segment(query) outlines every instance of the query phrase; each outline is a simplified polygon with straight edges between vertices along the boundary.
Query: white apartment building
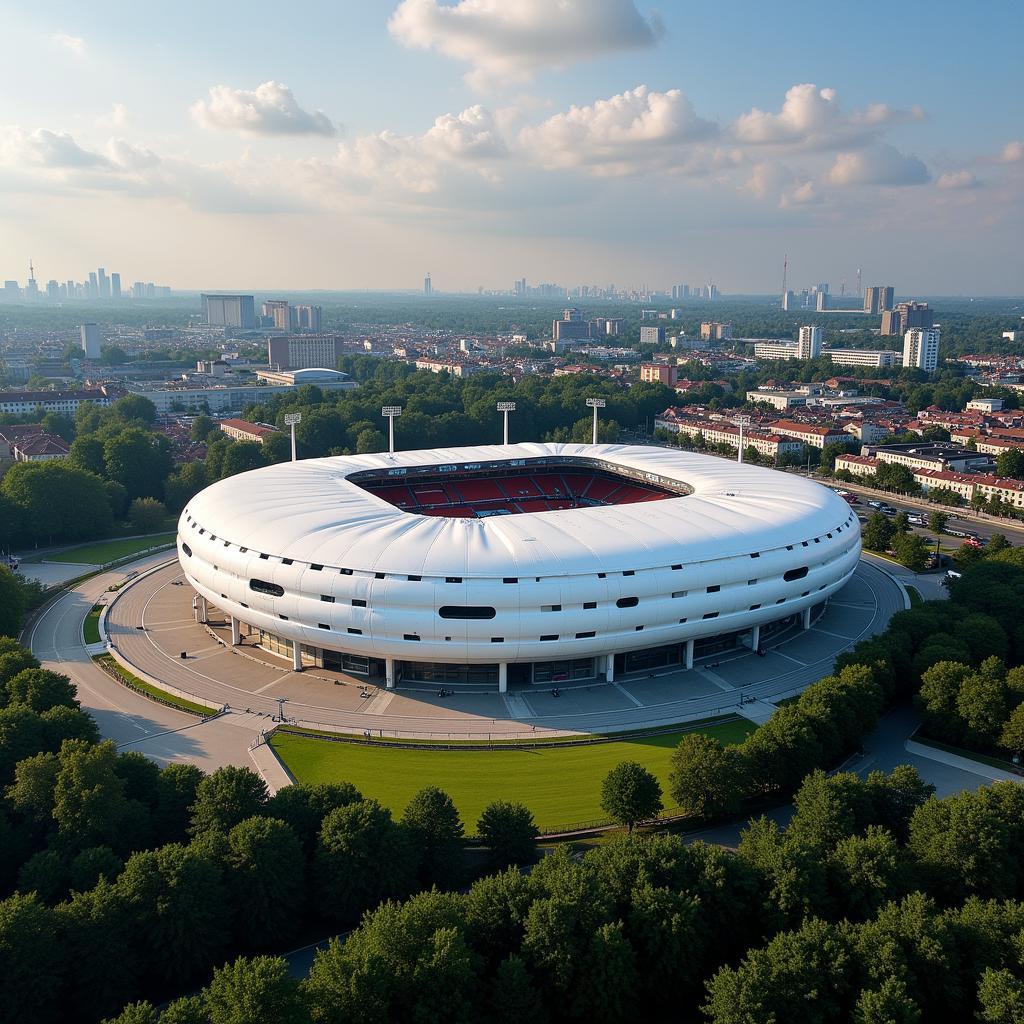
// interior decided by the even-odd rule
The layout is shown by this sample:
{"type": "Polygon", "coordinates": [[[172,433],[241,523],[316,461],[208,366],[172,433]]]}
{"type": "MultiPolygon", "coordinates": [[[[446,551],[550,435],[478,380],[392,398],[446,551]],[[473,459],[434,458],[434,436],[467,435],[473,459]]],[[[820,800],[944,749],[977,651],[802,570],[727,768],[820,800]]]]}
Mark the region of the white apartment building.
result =
{"type": "Polygon", "coordinates": [[[755,358],[759,360],[777,360],[781,359],[790,360],[797,358],[804,358],[798,355],[798,346],[789,342],[773,341],[755,343],[754,348],[755,358]]]}
{"type": "Polygon", "coordinates": [[[834,365],[863,366],[877,368],[886,368],[898,365],[899,353],[888,350],[846,349],[832,349],[827,353],[834,365]]]}
{"type": "MultiPolygon", "coordinates": [[[[677,419],[673,417],[655,419],[655,429],[660,428],[674,433],[703,438],[709,444],[726,444],[738,449],[740,445],[740,427],[725,423],[697,420],[677,419]]],[[[799,454],[802,450],[802,445],[797,441],[789,440],[778,435],[744,429],[742,442],[744,449],[751,446],[760,454],[774,458],[781,454],[792,452],[799,454]]]]}
{"type": "Polygon", "coordinates": [[[903,363],[904,367],[914,367],[930,373],[936,370],[938,361],[939,343],[940,332],[938,327],[931,328],[913,328],[907,331],[904,338],[903,363]]]}
{"type": "Polygon", "coordinates": [[[808,402],[808,394],[804,392],[763,389],[756,389],[746,392],[746,401],[754,403],[765,403],[780,411],[784,411],[793,407],[806,406],[808,402]]]}
{"type": "Polygon", "coordinates": [[[822,330],[820,326],[800,326],[797,347],[797,358],[804,359],[812,359],[820,356],[822,347],[822,330]]]}

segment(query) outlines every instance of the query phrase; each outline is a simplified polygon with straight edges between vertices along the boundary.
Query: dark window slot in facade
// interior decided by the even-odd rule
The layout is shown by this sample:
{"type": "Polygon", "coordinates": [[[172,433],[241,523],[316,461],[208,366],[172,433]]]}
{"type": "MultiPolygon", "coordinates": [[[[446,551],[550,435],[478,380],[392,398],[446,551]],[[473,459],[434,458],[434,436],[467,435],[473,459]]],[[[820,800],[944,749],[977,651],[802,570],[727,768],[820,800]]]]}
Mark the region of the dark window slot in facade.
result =
{"type": "Polygon", "coordinates": [[[240,602],[241,607],[244,608],[248,609],[249,608],[248,604],[244,603],[245,602],[240,602]]]}
{"type": "Polygon", "coordinates": [[[491,637],[490,640],[491,643],[502,643],[505,641],[505,637],[491,637]]]}
{"type": "Polygon", "coordinates": [[[757,585],[758,581],[755,577],[755,579],[749,579],[748,582],[748,586],[752,586],[757,585]]]}
{"type": "Polygon", "coordinates": [[[805,578],[808,574],[809,569],[806,565],[798,568],[792,569],[784,573],[783,578],[786,582],[791,582],[805,578]]]}
{"type": "Polygon", "coordinates": [[[639,625],[635,626],[635,631],[643,631],[644,627],[643,625],[639,625]]]}
{"type": "Polygon", "coordinates": [[[262,553],[258,556],[263,560],[269,560],[269,554],[263,553],[262,553]]]}
{"type": "Polygon", "coordinates": [[[638,606],[638,597],[632,596],[634,597],[627,597],[619,598],[616,602],[616,606],[619,608],[628,608],[638,606]]]}
{"type": "Polygon", "coordinates": [[[556,605],[542,606],[542,611],[547,612],[558,612],[562,610],[562,604],[554,604],[556,605]]]}
{"type": "Polygon", "coordinates": [[[539,636],[540,641],[558,641],[558,634],[552,634],[539,636]]]}
{"type": "Polygon", "coordinates": [[[327,624],[321,623],[319,623],[317,627],[323,630],[330,630],[331,627],[327,624]]]}
{"type": "Polygon", "coordinates": [[[754,552],[750,553],[750,558],[754,559],[760,557],[760,552],[754,552]]]}
{"type": "Polygon", "coordinates": [[[346,568],[339,568],[339,573],[341,574],[350,576],[353,575],[353,570],[346,568]]]}
{"type": "Polygon", "coordinates": [[[334,604],[336,601],[335,597],[331,595],[325,595],[321,594],[320,597],[321,602],[334,604]]]}
{"type": "Polygon", "coordinates": [[[600,572],[597,574],[599,579],[603,579],[606,578],[607,574],[603,572],[600,572]]]}
{"type": "Polygon", "coordinates": [[[707,587],[707,593],[715,593],[720,592],[722,586],[718,585],[711,585],[707,587]]]}
{"type": "Polygon", "coordinates": [[[289,617],[285,615],[281,614],[279,614],[279,619],[280,619],[284,621],[289,621],[289,617]]]}
{"type": "Polygon", "coordinates": [[[347,627],[347,633],[353,635],[363,635],[363,631],[360,629],[352,627],[347,627]]]}
{"type": "Polygon", "coordinates": [[[457,584],[463,582],[463,578],[458,576],[449,576],[445,578],[445,583],[452,583],[457,584]]]}
{"type": "Polygon", "coordinates": [[[376,572],[375,575],[375,579],[385,579],[385,574],[380,572],[376,572]]]}
{"type": "Polygon", "coordinates": [[[284,590],[282,586],[269,582],[253,578],[249,582],[249,588],[253,591],[271,596],[280,597],[284,595],[284,590]]]}
{"type": "Polygon", "coordinates": [[[418,634],[404,633],[404,639],[408,641],[420,641],[420,637],[418,634]]]}
{"type": "Polygon", "coordinates": [[[597,602],[593,601],[589,601],[584,603],[582,608],[585,610],[597,609],[597,602]]]}
{"type": "Polygon", "coordinates": [[[504,584],[516,584],[519,582],[518,577],[506,577],[502,579],[504,584]]]}
{"type": "Polygon", "coordinates": [[[282,558],[282,564],[287,565],[292,565],[294,561],[293,559],[289,558],[282,558]]]}
{"type": "Polygon", "coordinates": [[[354,607],[367,607],[367,602],[363,599],[352,599],[351,604],[354,607]]]}
{"type": "Polygon", "coordinates": [[[407,580],[411,582],[417,582],[422,580],[422,577],[419,575],[408,575],[407,580]]]}
{"type": "Polygon", "coordinates": [[[324,567],[322,564],[311,564],[309,568],[313,571],[322,571],[324,567]]]}
{"type": "Polygon", "coordinates": [[[595,631],[586,631],[582,632],[576,633],[575,638],[578,639],[583,639],[594,638],[596,634],[595,631]]]}
{"type": "Polygon", "coordinates": [[[495,608],[488,606],[442,606],[438,611],[439,617],[446,619],[471,619],[478,620],[493,619],[496,614],[495,608]]]}
{"type": "Polygon", "coordinates": [[[239,549],[241,554],[242,553],[246,553],[248,552],[248,548],[246,547],[242,547],[239,549]]]}
{"type": "Polygon", "coordinates": [[[182,543],[182,549],[186,556],[191,557],[192,555],[192,550],[187,543],[182,543]]]}
{"type": "Polygon", "coordinates": [[[228,541],[224,541],[223,544],[224,547],[227,548],[230,546],[230,542],[228,541]]]}
{"type": "Polygon", "coordinates": [[[670,568],[674,571],[682,570],[683,567],[682,564],[673,564],[670,568]]]}
{"type": "Polygon", "coordinates": [[[715,611],[713,612],[708,612],[703,615],[703,619],[707,620],[708,619],[712,619],[718,617],[719,612],[715,611]]]}
{"type": "Polygon", "coordinates": [[[635,571],[631,570],[625,570],[627,571],[623,571],[623,576],[625,577],[630,576],[634,576],[635,575],[635,571]]]}

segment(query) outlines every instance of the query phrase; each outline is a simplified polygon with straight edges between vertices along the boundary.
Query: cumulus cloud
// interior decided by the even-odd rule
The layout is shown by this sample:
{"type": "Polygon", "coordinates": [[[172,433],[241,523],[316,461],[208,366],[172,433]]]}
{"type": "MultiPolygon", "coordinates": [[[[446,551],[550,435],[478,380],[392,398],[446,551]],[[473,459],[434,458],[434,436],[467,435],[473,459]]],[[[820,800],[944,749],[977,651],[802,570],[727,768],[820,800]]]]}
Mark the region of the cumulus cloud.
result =
{"type": "Polygon", "coordinates": [[[90,167],[105,164],[106,160],[101,154],[87,150],[80,146],[70,134],[63,132],[55,132],[45,129],[27,130],[18,126],[0,126],[0,164],[10,167],[35,167],[43,169],[60,169],[90,167]]]}
{"type": "Polygon", "coordinates": [[[472,66],[466,78],[477,89],[504,82],[528,80],[540,68],[560,68],[573,63],[610,53],[652,47],[664,32],[659,19],[642,17],[632,0],[473,0],[460,0],[453,4],[443,4],[436,0],[402,0],[387,23],[392,36],[406,47],[436,51],[472,66]]]}
{"type": "Polygon", "coordinates": [[[85,42],[83,38],[65,33],[56,33],[51,38],[54,43],[63,48],[78,56],[84,55],[85,49],[85,42]]]}
{"type": "Polygon", "coordinates": [[[973,173],[967,170],[962,170],[957,172],[947,172],[938,177],[936,183],[937,187],[944,189],[969,189],[978,187],[980,183],[973,173]]]}
{"type": "Polygon", "coordinates": [[[321,111],[308,111],[300,107],[289,87],[279,82],[268,81],[261,84],[254,90],[235,89],[224,85],[211,86],[209,100],[198,100],[191,108],[192,117],[206,129],[232,131],[255,135],[313,135],[332,136],[336,134],[335,124],[321,111]]]}
{"type": "Polygon", "coordinates": [[[817,202],[819,198],[814,182],[808,178],[799,176],[789,167],[778,162],[761,162],[753,166],[749,178],[740,186],[740,190],[760,200],[774,201],[780,208],[804,205],[817,202]]]}
{"type": "Polygon", "coordinates": [[[1024,142],[1018,141],[1013,141],[1006,144],[1001,152],[1000,157],[1001,162],[1006,163],[1015,163],[1024,162],[1024,142]]]}
{"type": "Polygon", "coordinates": [[[903,154],[890,145],[878,144],[858,151],[839,153],[828,175],[828,179],[832,184],[842,186],[858,186],[871,185],[894,186],[924,184],[930,179],[925,164],[916,157],[903,154]]]}
{"type": "Polygon", "coordinates": [[[594,173],[620,175],[655,166],[666,166],[676,160],[679,146],[708,139],[717,133],[717,125],[698,117],[689,99],[678,89],[658,93],[641,84],[634,89],[596,102],[589,106],[572,106],[567,112],[557,114],[534,127],[523,129],[520,139],[534,160],[547,167],[567,167],[588,166],[594,173]]]}
{"type": "Polygon", "coordinates": [[[811,82],[792,86],[787,92],[779,113],[771,113],[756,108],[738,118],[732,128],[739,142],[752,145],[799,146],[814,149],[851,148],[869,143],[888,127],[925,117],[923,112],[918,106],[909,111],[901,111],[884,104],[873,104],[861,111],[845,112],[840,105],[836,91],[830,88],[819,88],[811,82]]]}

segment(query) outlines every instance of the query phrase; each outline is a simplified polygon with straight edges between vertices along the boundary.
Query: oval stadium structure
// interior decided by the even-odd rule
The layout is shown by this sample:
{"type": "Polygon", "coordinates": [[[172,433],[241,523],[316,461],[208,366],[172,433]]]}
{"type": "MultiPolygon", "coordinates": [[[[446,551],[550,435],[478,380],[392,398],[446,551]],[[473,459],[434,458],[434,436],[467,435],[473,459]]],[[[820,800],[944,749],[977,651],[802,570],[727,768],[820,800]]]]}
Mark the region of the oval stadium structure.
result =
{"type": "Polygon", "coordinates": [[[745,644],[757,649],[775,631],[804,622],[852,577],[860,555],[860,524],[848,505],[832,491],[805,478],[710,456],[658,447],[532,443],[336,457],[279,464],[222,480],[193,497],[179,518],[178,557],[203,611],[209,601],[231,618],[233,638],[256,631],[262,648],[292,660],[295,669],[315,665],[345,671],[371,682],[493,685],[574,682],[656,670],[745,644]]]}

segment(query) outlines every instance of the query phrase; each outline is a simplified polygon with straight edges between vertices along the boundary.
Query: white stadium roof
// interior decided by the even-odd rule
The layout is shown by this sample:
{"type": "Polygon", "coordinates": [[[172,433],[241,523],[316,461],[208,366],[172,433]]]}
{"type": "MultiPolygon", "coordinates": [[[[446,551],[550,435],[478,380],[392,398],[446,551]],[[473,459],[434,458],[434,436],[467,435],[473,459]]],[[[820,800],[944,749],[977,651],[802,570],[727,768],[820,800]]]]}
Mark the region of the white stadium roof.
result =
{"type": "Polygon", "coordinates": [[[825,534],[849,519],[849,507],[829,489],[802,477],[690,452],[644,446],[528,443],[508,446],[480,446],[339,457],[284,463],[238,475],[214,484],[190,500],[185,513],[219,539],[256,551],[309,563],[376,572],[467,577],[568,576],[600,570],[611,572],[723,558],[800,543],[825,534]],[[400,509],[347,479],[355,473],[433,466],[449,466],[552,457],[586,458],[680,482],[693,492],[656,501],[468,519],[425,516],[400,509]]]}

